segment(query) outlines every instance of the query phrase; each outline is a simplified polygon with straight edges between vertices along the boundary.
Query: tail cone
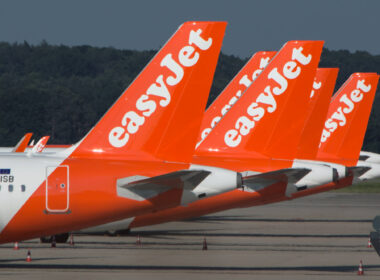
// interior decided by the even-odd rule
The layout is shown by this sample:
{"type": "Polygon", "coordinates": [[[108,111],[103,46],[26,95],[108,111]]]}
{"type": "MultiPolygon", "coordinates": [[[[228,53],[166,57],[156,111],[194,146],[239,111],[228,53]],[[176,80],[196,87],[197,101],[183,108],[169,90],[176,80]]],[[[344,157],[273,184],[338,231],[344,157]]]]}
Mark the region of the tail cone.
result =
{"type": "Polygon", "coordinates": [[[15,241],[13,249],[15,250],[19,250],[19,246],[17,241],[16,243],[15,241]]]}

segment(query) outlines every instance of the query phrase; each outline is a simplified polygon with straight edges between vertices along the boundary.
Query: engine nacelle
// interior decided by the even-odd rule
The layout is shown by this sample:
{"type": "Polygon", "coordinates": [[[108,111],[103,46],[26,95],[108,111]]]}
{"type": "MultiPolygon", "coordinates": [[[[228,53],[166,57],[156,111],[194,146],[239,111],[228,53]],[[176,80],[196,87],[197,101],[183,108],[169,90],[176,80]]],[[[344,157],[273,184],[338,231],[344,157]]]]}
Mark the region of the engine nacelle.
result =
{"type": "Polygon", "coordinates": [[[294,185],[296,186],[297,190],[301,190],[311,188],[333,182],[336,182],[339,178],[338,170],[334,167],[328,165],[317,161],[303,160],[295,159],[292,167],[297,168],[306,168],[311,170],[307,175],[302,178],[296,183],[294,185]]]}
{"type": "MultiPolygon", "coordinates": [[[[349,169],[345,166],[340,164],[328,162],[321,161],[307,160],[299,160],[297,159],[296,161],[304,163],[317,164],[325,166],[327,166],[336,170],[338,176],[337,177],[338,180],[345,178],[349,175],[349,169]]],[[[335,179],[334,181],[336,181],[335,179]]]]}
{"type": "Polygon", "coordinates": [[[216,195],[236,189],[242,187],[242,178],[240,173],[236,172],[226,169],[208,166],[196,165],[191,165],[189,169],[192,170],[205,170],[211,172],[204,180],[193,189],[191,190],[184,188],[182,196],[181,204],[184,205],[203,198],[212,196],[216,195]]]}

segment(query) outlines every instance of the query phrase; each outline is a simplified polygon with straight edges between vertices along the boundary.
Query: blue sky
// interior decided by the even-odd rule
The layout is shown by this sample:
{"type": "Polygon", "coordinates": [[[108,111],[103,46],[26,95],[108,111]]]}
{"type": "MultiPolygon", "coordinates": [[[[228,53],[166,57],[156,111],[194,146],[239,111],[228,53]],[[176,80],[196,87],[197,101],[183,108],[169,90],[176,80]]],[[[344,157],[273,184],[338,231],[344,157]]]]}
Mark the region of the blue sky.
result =
{"type": "Polygon", "coordinates": [[[300,0],[263,0],[259,1],[251,0],[187,0],[132,1],[110,0],[106,1],[92,0],[35,0],[31,1],[21,0],[1,0],[0,5],[0,41],[11,42],[26,42],[37,45],[44,39],[50,44],[77,45],[87,45],[103,47],[111,46],[120,49],[135,49],[139,50],[156,49],[163,45],[182,22],[190,20],[222,20],[228,23],[222,51],[227,54],[246,57],[259,50],[278,50],[286,41],[306,39],[324,40],[327,49],[347,49],[351,51],[361,50],[380,55],[380,1],[374,0],[320,0],[316,1],[300,0]]]}

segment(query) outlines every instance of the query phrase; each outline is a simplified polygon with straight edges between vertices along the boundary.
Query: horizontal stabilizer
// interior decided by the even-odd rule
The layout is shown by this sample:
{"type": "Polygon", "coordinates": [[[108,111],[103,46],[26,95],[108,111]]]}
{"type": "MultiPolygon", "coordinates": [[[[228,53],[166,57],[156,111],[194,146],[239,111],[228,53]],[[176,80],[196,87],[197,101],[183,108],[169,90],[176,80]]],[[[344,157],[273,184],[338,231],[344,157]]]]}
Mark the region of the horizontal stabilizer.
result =
{"type": "Polygon", "coordinates": [[[256,191],[260,190],[268,186],[278,182],[284,182],[294,184],[310,172],[312,170],[305,168],[287,168],[269,172],[256,174],[251,176],[243,177],[243,184],[244,186],[256,191]]]}
{"type": "Polygon", "coordinates": [[[367,155],[360,155],[359,158],[360,161],[365,161],[371,157],[367,155]]]}
{"type": "Polygon", "coordinates": [[[149,178],[138,176],[129,177],[117,180],[117,192],[119,196],[141,201],[142,200],[149,199],[155,196],[174,188],[182,188],[187,190],[191,190],[198,186],[211,172],[204,170],[182,170],[174,172],[149,178]]]}
{"type": "Polygon", "coordinates": [[[369,166],[351,166],[353,167],[348,167],[348,169],[352,174],[355,178],[357,178],[361,176],[371,169],[371,167],[369,166]]]}

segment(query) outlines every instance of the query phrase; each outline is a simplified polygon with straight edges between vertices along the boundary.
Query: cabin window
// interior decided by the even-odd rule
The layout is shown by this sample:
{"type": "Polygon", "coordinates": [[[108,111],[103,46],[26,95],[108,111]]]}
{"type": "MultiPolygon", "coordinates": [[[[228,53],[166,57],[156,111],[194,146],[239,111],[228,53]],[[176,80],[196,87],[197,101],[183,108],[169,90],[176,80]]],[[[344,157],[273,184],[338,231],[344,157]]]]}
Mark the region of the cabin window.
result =
{"type": "Polygon", "coordinates": [[[26,188],[26,186],[25,185],[21,185],[21,191],[24,192],[25,192],[26,188]]]}
{"type": "Polygon", "coordinates": [[[12,184],[8,186],[8,190],[9,192],[13,192],[13,185],[12,184]]]}

